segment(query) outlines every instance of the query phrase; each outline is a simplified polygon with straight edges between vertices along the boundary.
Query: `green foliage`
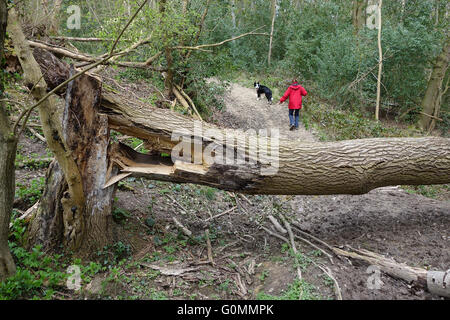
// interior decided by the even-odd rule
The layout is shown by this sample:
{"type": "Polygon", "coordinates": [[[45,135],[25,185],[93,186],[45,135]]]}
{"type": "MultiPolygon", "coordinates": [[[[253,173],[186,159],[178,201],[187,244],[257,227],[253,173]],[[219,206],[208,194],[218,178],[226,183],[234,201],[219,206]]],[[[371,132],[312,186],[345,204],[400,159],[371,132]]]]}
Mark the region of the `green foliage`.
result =
{"type": "Polygon", "coordinates": [[[359,110],[346,110],[330,107],[328,104],[312,102],[308,107],[308,111],[301,114],[301,119],[305,125],[312,126],[318,132],[320,140],[325,141],[332,141],[367,138],[382,137],[400,137],[417,136],[418,132],[413,127],[405,129],[401,129],[395,126],[388,126],[379,121],[371,120],[368,115],[359,110]]]}
{"type": "Polygon", "coordinates": [[[112,214],[113,218],[116,223],[122,224],[124,223],[126,219],[130,218],[131,216],[127,210],[121,208],[115,207],[112,212],[112,214]]]}
{"type": "Polygon", "coordinates": [[[38,200],[39,200],[42,195],[45,185],[45,177],[41,177],[36,179],[31,180],[30,185],[28,186],[21,183],[17,183],[16,186],[16,198],[21,199],[24,201],[29,205],[35,204],[34,203],[38,200]]]}
{"type": "MultiPolygon", "coordinates": [[[[265,35],[249,36],[215,47],[207,48],[212,52],[192,51],[189,59],[185,59],[186,50],[176,50],[172,51],[176,83],[183,79],[184,89],[192,98],[200,113],[207,118],[215,108],[221,110],[222,104],[217,98],[223,89],[220,85],[204,82],[211,77],[227,78],[244,70],[275,89],[275,95],[287,84],[270,78],[272,74],[281,79],[297,77],[307,84],[316,84],[321,97],[333,101],[339,109],[364,108],[374,108],[377,79],[375,75],[378,62],[377,31],[365,27],[356,35],[353,28],[351,14],[353,1],[304,1],[294,4],[289,0],[279,0],[272,47],[272,66],[267,68],[267,52],[270,38],[265,35]]],[[[448,20],[445,15],[447,2],[443,0],[412,0],[405,2],[404,8],[399,1],[385,2],[382,11],[383,18],[382,39],[384,58],[381,114],[399,115],[410,110],[404,120],[415,123],[427,83],[430,67],[441,48],[448,29],[448,20]]],[[[118,46],[120,50],[141,39],[151,36],[147,45],[140,46],[124,59],[128,61],[143,61],[170,46],[217,43],[262,26],[266,26],[257,32],[267,33],[271,24],[271,2],[265,0],[243,1],[232,7],[230,1],[218,2],[210,5],[201,35],[197,44],[198,23],[205,8],[205,0],[190,0],[186,13],[182,13],[182,1],[168,1],[165,12],[159,12],[158,6],[147,6],[130,25],[118,46]],[[234,23],[231,16],[233,10],[235,18],[234,23]]],[[[81,36],[115,38],[140,3],[136,0],[128,1],[113,0],[106,2],[101,1],[88,8],[82,6],[82,28],[78,30],[61,29],[69,36],[81,36]]],[[[118,78],[130,81],[149,81],[162,91],[163,81],[159,74],[147,69],[119,68],[118,78]]],[[[96,54],[107,52],[111,45],[110,41],[98,43],[76,43],[81,51],[96,54]]],[[[163,54],[154,64],[165,67],[167,63],[163,54]]],[[[156,94],[145,99],[154,104],[160,97],[156,94]]],[[[446,119],[438,125],[445,131],[450,121],[446,119]]],[[[65,23],[66,16],[62,15],[61,23],[65,23]]],[[[62,13],[67,8],[64,3],[62,13]]]]}
{"type": "Polygon", "coordinates": [[[42,247],[38,245],[29,250],[21,246],[23,241],[26,228],[23,220],[16,219],[12,221],[12,226],[8,243],[11,252],[16,263],[16,274],[5,281],[0,283],[0,300],[29,299],[54,299],[55,292],[66,290],[66,282],[69,275],[65,269],[70,265],[79,265],[81,273],[81,279],[86,283],[90,282],[94,275],[104,270],[101,265],[95,262],[90,262],[86,265],[82,264],[80,259],[76,259],[71,262],[61,254],[50,254],[42,252],[42,247]]]}
{"type": "Polygon", "coordinates": [[[211,201],[215,199],[216,195],[217,189],[209,187],[202,187],[204,188],[200,189],[202,194],[209,200],[211,201]]]}
{"type": "Polygon", "coordinates": [[[268,270],[264,270],[259,277],[260,281],[263,281],[261,282],[265,281],[265,280],[269,274],[269,271],[268,270]]]}
{"type": "Polygon", "coordinates": [[[0,300],[19,299],[29,298],[38,299],[52,299],[54,290],[64,285],[64,282],[68,275],[60,269],[65,266],[61,260],[62,255],[48,255],[43,253],[40,246],[35,246],[29,251],[19,245],[23,240],[25,229],[24,223],[16,219],[13,222],[9,245],[10,250],[16,263],[16,274],[5,281],[0,283],[0,300]]]}
{"type": "Polygon", "coordinates": [[[115,244],[105,246],[103,249],[97,252],[97,256],[101,265],[110,269],[112,268],[123,260],[129,258],[131,255],[131,246],[121,241],[114,243],[115,244]]]}
{"type": "Polygon", "coordinates": [[[18,269],[15,275],[4,282],[0,283],[0,300],[13,300],[28,296],[35,296],[40,293],[40,289],[42,285],[42,280],[37,279],[29,270],[18,269]]]}
{"type": "Polygon", "coordinates": [[[413,194],[419,194],[426,197],[434,199],[441,199],[441,198],[442,196],[447,195],[447,199],[443,198],[442,199],[443,200],[448,200],[448,196],[450,193],[450,184],[447,184],[443,185],[430,185],[408,186],[403,186],[402,188],[406,191],[413,194]]]}
{"type": "Polygon", "coordinates": [[[220,284],[218,287],[218,289],[221,291],[225,291],[223,292],[229,293],[231,289],[231,286],[233,286],[233,283],[228,279],[227,279],[221,283],[220,284]]]}
{"type": "Polygon", "coordinates": [[[302,279],[301,280],[295,279],[283,293],[279,296],[270,295],[263,292],[258,293],[256,299],[259,300],[317,300],[321,299],[320,295],[317,293],[317,289],[312,285],[308,283],[302,279]]]}

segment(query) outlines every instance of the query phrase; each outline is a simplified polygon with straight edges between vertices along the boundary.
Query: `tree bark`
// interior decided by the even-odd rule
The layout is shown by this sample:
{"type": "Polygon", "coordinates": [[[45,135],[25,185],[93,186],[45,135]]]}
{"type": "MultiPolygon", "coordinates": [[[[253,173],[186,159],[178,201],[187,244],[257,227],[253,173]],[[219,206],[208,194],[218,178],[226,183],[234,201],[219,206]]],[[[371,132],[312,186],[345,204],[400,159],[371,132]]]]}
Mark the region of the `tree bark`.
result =
{"type": "MultiPolygon", "coordinates": [[[[15,273],[15,265],[10,252],[8,244],[9,226],[12,211],[15,189],[15,171],[14,167],[17,145],[17,139],[12,129],[5,109],[4,102],[0,102],[0,283],[15,273]]],[[[4,43],[6,31],[8,14],[7,9],[7,5],[5,0],[0,0],[0,65],[3,65],[4,55],[4,43]]],[[[4,85],[4,77],[3,72],[0,76],[0,101],[3,97],[4,85]]]]}
{"type": "MultiPolygon", "coordinates": [[[[17,147],[17,140],[15,136],[11,135],[11,131],[4,129],[11,129],[8,127],[2,127],[0,130],[0,283],[4,280],[15,273],[15,265],[10,252],[8,244],[9,229],[9,225],[13,206],[15,189],[15,170],[14,166],[17,147]]],[[[3,106],[0,106],[0,125],[4,125],[3,121],[7,118],[3,106]]]]}
{"type": "Polygon", "coordinates": [[[277,5],[277,0],[272,0],[272,20],[270,37],[269,44],[268,61],[268,65],[270,68],[271,63],[272,47],[273,37],[275,21],[276,17],[277,5]]]}
{"type": "MultiPolygon", "coordinates": [[[[102,93],[100,113],[108,115],[110,128],[128,135],[142,138],[147,144],[146,148],[151,150],[151,155],[140,154],[123,145],[116,145],[111,151],[111,160],[121,168],[122,172],[159,180],[203,184],[222,189],[252,194],[362,194],[378,187],[393,185],[401,185],[442,184],[450,182],[450,140],[441,138],[400,138],[355,140],[327,143],[296,143],[280,139],[278,151],[279,168],[272,173],[268,173],[275,165],[277,149],[271,139],[246,134],[241,131],[221,129],[206,123],[201,123],[204,129],[199,133],[196,128],[200,123],[165,109],[157,109],[138,101],[132,101],[129,96],[111,91],[105,88],[102,93]],[[198,164],[173,162],[169,158],[161,157],[161,153],[170,153],[179,142],[172,140],[172,134],[183,131],[184,136],[203,141],[200,152],[203,156],[198,164]],[[205,159],[205,149],[212,144],[223,150],[231,150],[230,157],[245,154],[246,164],[232,164],[208,163],[205,159]],[[266,156],[264,153],[254,154],[243,143],[255,144],[255,139],[259,139],[259,144],[272,143],[272,148],[266,156]],[[209,135],[204,132],[209,129],[215,134],[209,135]],[[230,133],[232,138],[225,137],[224,133],[230,133]]],[[[41,65],[47,71],[45,78],[51,77],[56,67],[41,65]]],[[[187,143],[187,149],[193,149],[192,141],[187,143]]],[[[67,66],[65,71],[59,69],[58,74],[68,73],[67,66]]],[[[52,59],[37,59],[43,63],[52,59]]]]}
{"type": "Polygon", "coordinates": [[[166,10],[167,0],[161,0],[159,3],[159,11],[161,15],[161,19],[160,23],[165,31],[164,37],[163,41],[165,42],[164,52],[167,65],[167,71],[164,78],[165,91],[165,95],[168,97],[173,96],[173,89],[174,73],[173,66],[174,62],[173,60],[172,49],[170,45],[170,37],[168,29],[167,31],[167,26],[163,26],[166,24],[166,15],[165,17],[166,10]]]}
{"type": "Polygon", "coordinates": [[[62,0],[54,0],[54,2],[52,12],[50,19],[50,25],[49,32],[53,34],[57,34],[59,30],[59,18],[62,2],[62,0]]]}
{"type": "Polygon", "coordinates": [[[375,119],[379,121],[379,114],[381,95],[381,82],[383,63],[383,54],[381,41],[382,19],[381,13],[382,3],[383,0],[379,0],[378,11],[377,13],[378,17],[377,23],[378,33],[378,40],[379,62],[378,70],[377,85],[377,93],[376,104],[375,119]]]}
{"type": "Polygon", "coordinates": [[[236,22],[236,7],[235,0],[231,0],[231,12],[232,22],[233,30],[232,35],[234,35],[234,33],[237,27],[236,22]]]}
{"type": "Polygon", "coordinates": [[[446,42],[440,55],[436,58],[423,100],[422,101],[422,107],[423,113],[419,121],[420,127],[424,130],[429,130],[432,122],[432,118],[424,114],[433,115],[438,118],[441,101],[442,85],[448,69],[450,61],[450,39],[448,36],[446,42]]]}
{"type": "MultiPolygon", "coordinates": [[[[44,135],[58,162],[58,166],[52,166],[47,177],[47,186],[41,206],[31,228],[30,245],[41,243],[47,248],[51,245],[57,245],[62,242],[43,241],[50,239],[61,239],[64,247],[75,252],[89,251],[84,248],[99,248],[108,243],[110,239],[111,201],[114,188],[102,189],[105,182],[108,168],[107,153],[109,140],[108,120],[106,116],[98,114],[97,110],[101,99],[101,81],[87,75],[83,75],[69,83],[65,92],[66,102],[61,121],[60,113],[52,96],[40,105],[39,110],[44,135]]],[[[55,68],[46,72],[49,76],[43,78],[41,70],[24,38],[14,10],[11,8],[8,28],[24,73],[24,81],[26,85],[33,88],[32,93],[36,100],[40,100],[46,93],[48,80],[50,85],[67,79],[71,72],[68,67],[51,54],[50,57],[55,65],[64,66],[64,76],[55,68]]]]}
{"type": "MultiPolygon", "coordinates": [[[[69,84],[66,95],[66,103],[63,116],[63,137],[80,171],[85,201],[84,210],[80,211],[75,207],[65,208],[65,199],[68,193],[64,176],[58,164],[53,164],[48,173],[47,178],[46,189],[41,201],[41,206],[32,224],[29,240],[31,244],[42,244],[46,248],[54,248],[55,244],[63,243],[64,247],[88,253],[111,243],[113,230],[111,211],[114,188],[103,188],[108,174],[108,157],[109,133],[107,116],[98,114],[97,110],[100,102],[101,84],[98,80],[84,74],[69,84]]],[[[109,173],[115,174],[115,169],[109,173]]]]}
{"type": "Polygon", "coordinates": [[[450,298],[450,270],[446,271],[437,271],[427,270],[398,263],[391,259],[367,250],[362,249],[360,250],[352,248],[352,251],[348,251],[337,248],[332,248],[335,254],[363,261],[369,264],[378,266],[382,271],[395,278],[403,280],[415,287],[429,291],[430,293],[445,297],[450,298]]]}
{"type": "Polygon", "coordinates": [[[365,23],[365,10],[367,5],[366,0],[354,0],[353,3],[352,20],[354,28],[355,34],[359,33],[360,30],[364,27],[365,23]]]}

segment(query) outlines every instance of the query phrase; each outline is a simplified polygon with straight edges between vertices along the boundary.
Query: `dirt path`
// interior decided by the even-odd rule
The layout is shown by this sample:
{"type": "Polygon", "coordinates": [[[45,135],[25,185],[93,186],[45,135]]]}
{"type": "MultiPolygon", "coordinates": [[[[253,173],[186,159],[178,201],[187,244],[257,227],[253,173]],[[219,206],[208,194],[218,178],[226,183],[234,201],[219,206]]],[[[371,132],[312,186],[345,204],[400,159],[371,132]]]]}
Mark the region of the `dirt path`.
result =
{"type": "MultiPolygon", "coordinates": [[[[440,270],[450,269],[450,202],[439,201],[408,193],[399,187],[389,187],[374,190],[367,194],[359,196],[340,195],[334,196],[312,196],[278,197],[283,204],[286,214],[297,220],[302,229],[336,246],[347,245],[364,248],[388,256],[412,266],[440,270]]],[[[266,100],[257,101],[255,90],[232,83],[224,96],[225,108],[219,121],[223,125],[246,130],[250,129],[279,128],[281,137],[301,141],[316,141],[314,135],[302,127],[297,131],[289,131],[289,122],[286,104],[278,105],[278,97],[274,97],[274,104],[270,106],[266,100]]],[[[378,290],[370,290],[367,286],[367,265],[351,265],[347,262],[340,261],[333,265],[329,265],[341,286],[344,299],[437,299],[425,292],[416,290],[404,282],[382,275],[383,286],[378,290]]],[[[292,274],[285,278],[272,279],[274,283],[287,282],[292,280],[292,274]]],[[[264,288],[269,291],[274,288],[264,288]]]]}
{"type": "Polygon", "coordinates": [[[247,88],[233,82],[230,87],[225,96],[226,111],[235,117],[242,119],[247,126],[257,131],[261,129],[278,129],[280,133],[280,137],[284,139],[309,142],[315,141],[314,137],[310,132],[306,130],[301,122],[298,130],[294,131],[289,131],[289,122],[287,102],[280,105],[278,102],[280,97],[274,97],[273,105],[269,105],[265,97],[258,101],[255,89],[247,88]]]}

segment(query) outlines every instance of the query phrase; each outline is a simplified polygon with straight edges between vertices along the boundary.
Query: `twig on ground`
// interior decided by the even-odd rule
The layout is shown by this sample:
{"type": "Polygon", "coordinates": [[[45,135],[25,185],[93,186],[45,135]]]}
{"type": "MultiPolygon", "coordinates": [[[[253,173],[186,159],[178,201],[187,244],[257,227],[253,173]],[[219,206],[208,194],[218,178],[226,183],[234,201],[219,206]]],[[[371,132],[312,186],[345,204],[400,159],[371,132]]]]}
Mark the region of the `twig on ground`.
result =
{"type": "Polygon", "coordinates": [[[304,242],[310,246],[321,252],[329,258],[332,264],[334,264],[332,257],[332,255],[328,253],[319,247],[315,245],[309,241],[297,235],[294,235],[294,237],[304,242]]]}
{"type": "Polygon", "coordinates": [[[168,194],[165,195],[170,199],[176,204],[177,204],[179,208],[183,211],[184,214],[187,214],[187,211],[178,201],[168,194]]]}
{"type": "Polygon", "coordinates": [[[246,287],[244,282],[243,282],[239,273],[235,273],[236,278],[237,288],[238,288],[241,295],[243,297],[247,295],[248,291],[246,287]]]}
{"type": "Polygon", "coordinates": [[[333,247],[322,240],[308,233],[301,230],[299,225],[294,222],[293,223],[294,229],[301,234],[309,237],[314,240],[323,245],[329,249],[333,252],[334,252],[334,248],[333,247]]]}
{"type": "Polygon", "coordinates": [[[255,272],[256,260],[254,259],[252,259],[247,269],[248,274],[253,275],[255,272]]]}
{"type": "MultiPolygon", "coordinates": [[[[38,201],[24,213],[19,217],[16,219],[21,220],[27,220],[27,218],[29,218],[39,206],[40,201],[38,201]]],[[[11,222],[9,225],[10,229],[11,228],[13,224],[11,222]]]]}
{"type": "Polygon", "coordinates": [[[232,246],[237,245],[235,244],[239,243],[239,241],[235,241],[230,243],[229,243],[224,246],[220,248],[219,248],[218,252],[221,252],[225,249],[232,246]]]}
{"type": "Polygon", "coordinates": [[[288,232],[288,231],[282,227],[280,223],[276,220],[276,218],[271,215],[268,215],[268,218],[272,223],[277,231],[283,234],[289,233],[288,232]]]}
{"type": "Polygon", "coordinates": [[[136,151],[141,147],[142,147],[144,143],[143,142],[141,143],[133,149],[135,150],[136,151]]]}
{"type": "Polygon", "coordinates": [[[253,206],[253,204],[244,194],[240,194],[240,196],[244,199],[252,206],[253,206]]]}
{"type": "Polygon", "coordinates": [[[212,248],[210,239],[209,234],[209,229],[206,229],[205,232],[205,236],[207,244],[207,253],[209,262],[214,266],[215,264],[213,257],[212,248]]]}
{"type": "Polygon", "coordinates": [[[237,210],[237,206],[236,206],[232,207],[232,208],[225,211],[219,214],[209,218],[205,219],[204,222],[208,222],[212,220],[227,214],[235,210],[236,208],[237,210]]]}
{"type": "Polygon", "coordinates": [[[178,268],[168,268],[150,264],[142,263],[140,263],[140,265],[156,270],[160,271],[162,275],[175,276],[179,276],[185,273],[186,273],[199,270],[199,268],[198,267],[178,268]]]}
{"type": "MultiPolygon", "coordinates": [[[[289,235],[290,240],[290,244],[295,256],[295,259],[297,259],[298,252],[296,247],[295,242],[294,236],[290,225],[287,221],[282,215],[281,218],[289,235]]],[[[301,266],[297,266],[297,271],[298,279],[301,280],[302,278],[302,273],[300,267],[301,266]]]]}
{"type": "Polygon", "coordinates": [[[289,240],[281,235],[280,235],[277,233],[270,230],[263,226],[260,226],[261,228],[271,235],[278,238],[283,241],[289,244],[289,240]]]}
{"type": "Polygon", "coordinates": [[[173,222],[175,223],[177,227],[181,229],[181,230],[186,236],[190,237],[192,236],[192,232],[182,224],[174,217],[172,217],[173,222]]]}
{"type": "Polygon", "coordinates": [[[28,125],[26,126],[29,131],[41,141],[45,143],[46,143],[46,139],[40,134],[30,126],[28,125]]]}
{"type": "Polygon", "coordinates": [[[331,271],[328,267],[322,267],[321,265],[317,264],[313,261],[312,261],[314,265],[315,265],[319,268],[329,277],[333,280],[334,284],[335,293],[337,298],[337,300],[342,300],[342,296],[340,287],[337,281],[333,275],[331,271]]]}

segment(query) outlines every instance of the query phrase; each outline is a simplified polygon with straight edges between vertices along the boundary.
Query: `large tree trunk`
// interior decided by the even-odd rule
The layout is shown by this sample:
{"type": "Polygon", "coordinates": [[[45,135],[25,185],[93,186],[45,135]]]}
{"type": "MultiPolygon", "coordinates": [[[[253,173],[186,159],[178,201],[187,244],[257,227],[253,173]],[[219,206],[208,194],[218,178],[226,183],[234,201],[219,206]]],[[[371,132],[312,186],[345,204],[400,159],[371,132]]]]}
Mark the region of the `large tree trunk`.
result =
{"type": "Polygon", "coordinates": [[[433,67],[431,76],[429,80],[425,95],[422,101],[422,108],[423,112],[419,121],[419,126],[424,130],[429,130],[433,119],[430,115],[438,118],[442,95],[442,85],[448,69],[450,61],[450,39],[448,36],[445,44],[442,51],[437,58],[435,63],[433,67]]]}
{"type": "MultiPolygon", "coordinates": [[[[53,163],[50,167],[46,179],[46,188],[42,197],[40,206],[31,226],[29,239],[30,244],[41,244],[46,248],[54,248],[55,244],[63,244],[65,248],[77,249],[81,252],[92,252],[110,243],[113,237],[113,232],[111,211],[114,188],[102,188],[106,182],[108,167],[107,153],[109,141],[108,116],[98,114],[97,110],[100,103],[101,83],[92,77],[84,75],[69,83],[66,95],[66,101],[63,118],[63,137],[71,152],[80,171],[85,199],[84,211],[79,212],[75,206],[67,210],[64,204],[68,193],[66,180],[62,171],[57,163],[53,163]]],[[[116,170],[110,173],[115,174],[116,170]]]]}
{"type": "MultiPolygon", "coordinates": [[[[15,189],[15,173],[14,168],[17,145],[17,139],[14,134],[10,125],[4,104],[0,100],[0,282],[15,273],[15,265],[9,250],[8,242],[10,218],[12,211],[15,189]]],[[[7,6],[5,0],[0,0],[0,64],[3,64],[4,52],[4,45],[7,23],[7,6]]],[[[4,83],[4,77],[3,72],[0,76],[0,99],[3,99],[4,83]]]]}
{"type": "MultiPolygon", "coordinates": [[[[101,98],[101,81],[90,76],[84,75],[69,83],[65,95],[66,101],[61,120],[61,112],[57,109],[54,97],[45,100],[39,107],[41,122],[45,137],[58,162],[58,166],[52,166],[47,176],[47,187],[38,212],[31,228],[29,245],[40,243],[47,247],[60,244],[46,240],[59,238],[65,248],[74,251],[89,248],[79,252],[89,252],[91,248],[99,248],[109,243],[111,236],[111,205],[114,188],[103,189],[106,179],[108,167],[107,155],[109,140],[108,117],[97,112],[101,98]]],[[[24,80],[26,85],[34,88],[32,92],[36,100],[41,100],[47,90],[47,81],[52,84],[68,77],[71,71],[65,65],[51,54],[52,63],[65,67],[64,74],[58,74],[57,68],[43,71],[48,75],[43,80],[41,70],[24,38],[14,10],[12,8],[8,28],[24,73],[24,80]]]]}
{"type": "MultiPolygon", "coordinates": [[[[131,101],[129,97],[106,89],[102,91],[101,113],[108,115],[110,128],[125,134],[141,138],[147,142],[147,149],[151,150],[151,155],[139,154],[123,145],[116,145],[111,151],[111,160],[118,164],[123,172],[160,180],[203,184],[227,190],[253,194],[361,194],[378,187],[405,184],[415,185],[426,184],[442,184],[450,182],[450,140],[439,138],[401,138],[356,140],[326,143],[296,143],[280,139],[278,148],[276,148],[277,139],[260,137],[234,130],[223,130],[209,124],[196,121],[165,109],[157,109],[138,101],[131,101]],[[189,138],[183,152],[194,148],[194,154],[202,154],[196,164],[179,161],[172,162],[170,158],[160,157],[161,152],[170,154],[179,141],[172,141],[172,135],[178,132],[189,138]],[[216,154],[222,154],[221,149],[231,157],[236,157],[245,154],[245,164],[230,164],[212,163],[208,161],[205,150],[211,149],[213,145],[217,147],[216,154]],[[266,155],[262,147],[257,154],[250,151],[246,144],[264,146],[267,142],[271,147],[266,155]],[[201,140],[200,150],[196,150],[191,142],[195,140],[201,140]],[[201,124],[203,131],[197,130],[201,124]]],[[[45,65],[46,61],[51,63],[52,59],[37,59],[43,69],[49,70],[44,76],[50,86],[55,86],[63,79],[62,74],[68,75],[68,68],[61,65],[59,70],[54,66],[45,65]],[[57,73],[59,77],[53,76],[53,72],[57,73]],[[59,80],[52,82],[52,78],[59,80]]],[[[35,50],[35,55],[51,54],[42,50],[35,50]]]]}

